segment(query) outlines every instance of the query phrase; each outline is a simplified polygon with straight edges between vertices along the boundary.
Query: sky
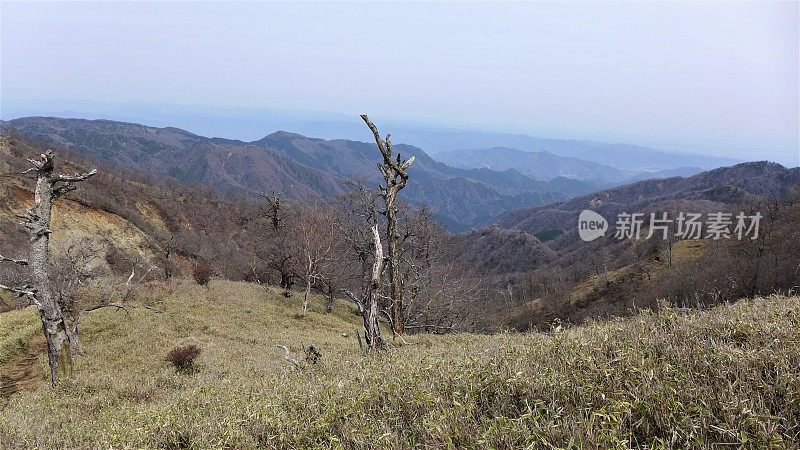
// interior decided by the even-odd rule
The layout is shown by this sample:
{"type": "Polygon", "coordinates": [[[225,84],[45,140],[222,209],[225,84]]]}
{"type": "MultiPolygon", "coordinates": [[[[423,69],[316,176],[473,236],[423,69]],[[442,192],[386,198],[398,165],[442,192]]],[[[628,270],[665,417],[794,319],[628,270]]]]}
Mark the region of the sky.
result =
{"type": "Polygon", "coordinates": [[[800,12],[798,2],[586,3],[312,3],[220,2],[52,3],[0,2],[0,114],[4,100],[59,99],[111,102],[156,102],[190,105],[247,106],[357,114],[364,112],[399,120],[550,137],[590,139],[690,149],[711,154],[800,162],[800,12]]]}

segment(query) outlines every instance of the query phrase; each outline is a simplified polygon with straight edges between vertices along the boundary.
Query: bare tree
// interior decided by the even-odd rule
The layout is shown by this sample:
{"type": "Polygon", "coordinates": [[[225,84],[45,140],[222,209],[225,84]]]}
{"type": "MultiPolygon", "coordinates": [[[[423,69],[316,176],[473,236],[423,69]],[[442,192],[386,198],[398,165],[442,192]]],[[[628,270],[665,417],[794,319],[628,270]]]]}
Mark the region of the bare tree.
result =
{"type": "Polygon", "coordinates": [[[359,181],[353,181],[354,190],[342,198],[343,207],[342,211],[350,220],[341,222],[340,227],[343,236],[350,246],[350,250],[360,264],[360,291],[358,295],[354,294],[351,290],[343,289],[344,293],[355,303],[363,320],[365,341],[368,348],[381,348],[383,344],[379,322],[379,303],[382,293],[382,279],[384,267],[383,248],[379,232],[379,226],[377,209],[375,205],[376,196],[359,181]]]}
{"type": "Polygon", "coordinates": [[[346,218],[340,216],[337,207],[319,203],[305,204],[291,203],[284,200],[279,194],[273,192],[261,194],[266,201],[265,207],[251,219],[256,225],[256,233],[248,237],[253,243],[253,254],[264,264],[254,264],[252,268],[252,276],[255,281],[263,285],[269,281],[259,274],[265,269],[272,273],[277,273],[279,280],[275,283],[280,285],[286,297],[291,297],[291,289],[297,280],[304,283],[302,310],[307,312],[311,290],[316,289],[326,297],[326,311],[332,310],[335,297],[338,292],[351,277],[352,263],[347,257],[347,243],[342,239],[339,223],[346,218]]]}
{"type": "Polygon", "coordinates": [[[328,265],[325,269],[314,288],[316,289],[325,297],[326,303],[325,309],[326,313],[333,312],[337,295],[357,278],[355,268],[357,261],[348,255],[347,243],[338,232],[334,250],[333,263],[328,265]]]}
{"type": "Polygon", "coordinates": [[[420,270],[415,277],[408,296],[404,313],[405,326],[407,331],[442,333],[462,330],[470,325],[470,318],[477,313],[476,307],[482,294],[481,279],[465,275],[463,269],[455,265],[443,264],[436,264],[420,270]]]}
{"type": "Polygon", "coordinates": [[[294,251],[292,243],[293,239],[290,232],[289,224],[295,221],[280,194],[273,191],[271,194],[264,193],[260,194],[267,201],[267,207],[262,216],[267,220],[265,231],[267,239],[263,242],[266,246],[255,249],[254,254],[259,259],[271,270],[277,272],[279,276],[279,285],[282,289],[285,297],[291,297],[291,290],[297,277],[294,268],[296,264],[294,251]]]}
{"type": "Polygon", "coordinates": [[[357,268],[359,261],[351,255],[348,241],[342,232],[341,222],[346,219],[336,215],[337,211],[333,210],[331,222],[335,227],[331,231],[332,245],[330,254],[325,260],[321,267],[320,274],[313,287],[325,297],[325,310],[328,314],[333,311],[337,294],[358,279],[357,268]]]}
{"type": "Polygon", "coordinates": [[[337,227],[335,214],[329,209],[302,209],[299,214],[293,226],[294,232],[295,252],[300,255],[297,259],[298,271],[305,284],[304,297],[302,307],[303,313],[307,312],[309,297],[312,287],[331,277],[336,262],[337,227]]]}
{"type": "Polygon", "coordinates": [[[370,120],[366,114],[360,116],[373,133],[377,146],[383,157],[383,162],[378,166],[384,178],[386,185],[381,187],[381,195],[384,200],[386,209],[384,213],[387,219],[387,233],[386,237],[388,250],[388,267],[390,286],[391,312],[393,331],[401,335],[404,331],[403,314],[403,300],[402,285],[399,272],[400,258],[397,214],[398,210],[396,201],[398,193],[406,186],[409,176],[407,170],[414,161],[414,155],[403,162],[400,154],[394,155],[389,135],[382,139],[377,128],[370,120]]]}
{"type": "MultiPolygon", "coordinates": [[[[132,294],[133,285],[142,283],[154,268],[150,267],[136,280],[136,273],[137,265],[134,265],[124,285],[109,283],[107,279],[101,281],[98,277],[98,268],[93,268],[92,263],[99,251],[92,244],[90,239],[84,238],[68,245],[65,250],[51,258],[51,272],[53,289],[64,314],[69,341],[70,357],[75,358],[81,350],[79,329],[83,318],[87,313],[104,308],[114,308],[128,313],[128,308],[136,308],[128,302],[132,294]],[[79,301],[78,294],[80,288],[91,288],[100,294],[99,302],[87,305],[79,301]]],[[[145,309],[160,312],[154,308],[144,305],[145,309]]]]}
{"type": "Polygon", "coordinates": [[[93,275],[90,263],[96,251],[92,248],[88,238],[84,238],[69,244],[62,252],[54,254],[50,259],[51,281],[55,295],[64,315],[67,332],[69,336],[69,348],[71,356],[75,357],[80,349],[80,343],[78,335],[78,330],[81,317],[84,311],[79,307],[77,299],[79,288],[88,284],[93,275]]]}
{"type": "Polygon", "coordinates": [[[162,256],[164,277],[165,281],[171,279],[173,275],[173,266],[171,260],[171,256],[175,249],[174,242],[174,235],[170,233],[168,239],[165,235],[161,240],[161,246],[157,245],[156,247],[162,256]]]}
{"type": "Polygon", "coordinates": [[[49,257],[50,220],[53,203],[60,197],[76,188],[75,184],[95,175],[96,169],[87,173],[70,175],[54,174],[53,150],[48,150],[36,159],[28,159],[34,166],[23,173],[36,173],[36,184],[33,206],[23,214],[19,215],[28,231],[29,239],[29,251],[27,260],[17,260],[0,257],[0,261],[21,265],[29,265],[31,269],[32,283],[14,287],[2,285],[0,287],[25,297],[38,308],[47,345],[48,357],[51,374],[51,383],[55,385],[58,378],[59,357],[66,357],[71,364],[71,355],[69,351],[72,334],[59,298],[54,288],[49,257]]]}
{"type": "Polygon", "coordinates": [[[402,279],[404,290],[404,308],[403,312],[404,326],[407,331],[421,331],[439,333],[456,331],[465,327],[470,317],[475,314],[475,307],[481,296],[481,278],[470,275],[468,269],[452,262],[448,247],[448,234],[430,217],[427,207],[410,213],[409,219],[404,222],[402,234],[402,279]]]}

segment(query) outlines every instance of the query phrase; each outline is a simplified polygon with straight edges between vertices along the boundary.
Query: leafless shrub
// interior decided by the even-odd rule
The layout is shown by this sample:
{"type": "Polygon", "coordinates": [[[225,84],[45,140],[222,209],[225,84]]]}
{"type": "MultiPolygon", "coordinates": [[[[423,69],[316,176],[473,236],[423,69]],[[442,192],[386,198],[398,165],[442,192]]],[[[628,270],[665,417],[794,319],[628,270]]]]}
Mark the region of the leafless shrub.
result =
{"type": "Polygon", "coordinates": [[[213,267],[209,263],[205,262],[198,262],[195,266],[193,270],[192,275],[196,283],[202,286],[206,285],[210,282],[211,276],[213,272],[213,267]]]}
{"type": "Polygon", "coordinates": [[[312,345],[305,349],[305,361],[310,364],[316,364],[322,357],[322,353],[312,345]]]}
{"type": "Polygon", "coordinates": [[[179,373],[192,373],[195,369],[194,361],[200,353],[201,349],[194,345],[189,345],[187,346],[182,346],[172,349],[166,356],[164,360],[172,364],[179,373]]]}

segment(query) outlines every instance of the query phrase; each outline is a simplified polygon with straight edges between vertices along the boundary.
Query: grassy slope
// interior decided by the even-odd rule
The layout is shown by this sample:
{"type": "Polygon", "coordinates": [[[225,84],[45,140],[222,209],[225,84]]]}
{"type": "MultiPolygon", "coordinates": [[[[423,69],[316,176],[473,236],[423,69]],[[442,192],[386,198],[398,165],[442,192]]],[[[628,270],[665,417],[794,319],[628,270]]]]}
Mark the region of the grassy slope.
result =
{"type": "MultiPolygon", "coordinates": [[[[569,317],[570,312],[582,320],[588,317],[605,317],[618,311],[619,307],[608,291],[610,282],[618,289],[620,285],[626,286],[628,293],[624,298],[628,303],[628,310],[637,310],[636,299],[646,298],[645,306],[640,308],[646,308],[648,304],[656,304],[644,293],[653,291],[653,287],[663,282],[672,268],[666,260],[658,261],[649,260],[639,264],[647,270],[648,277],[633,265],[628,265],[604,274],[590,276],[571,287],[566,300],[562,298],[563,291],[545,298],[538,298],[521,305],[506,313],[502,322],[514,324],[517,329],[525,329],[533,317],[546,324],[552,323],[554,317],[569,317]]],[[[673,244],[673,265],[677,267],[701,258],[707,249],[707,241],[699,240],[683,240],[673,244]]]]}
{"type": "MultiPolygon", "coordinates": [[[[298,299],[289,300],[247,284],[214,281],[210,289],[181,284],[138,291],[135,302],[159,302],[163,315],[141,308],[132,310],[130,320],[112,311],[95,312],[85,321],[83,337],[85,353],[77,364],[75,380],[53,390],[47,387],[14,395],[0,415],[0,448],[153,448],[248,448],[260,446],[287,448],[332,447],[357,448],[394,447],[461,448],[465,447],[530,448],[566,447],[605,448],[650,445],[669,448],[708,447],[713,442],[780,447],[797,446],[800,415],[800,299],[779,297],[747,301],[684,317],[671,310],[543,334],[411,336],[407,345],[363,358],[352,334],[359,321],[344,304],[334,314],[296,315],[298,299]],[[191,342],[202,348],[197,374],[179,375],[161,359],[170,348],[191,342]],[[313,344],[323,352],[322,362],[303,372],[293,372],[274,345],[280,343],[294,347],[313,344]]],[[[35,323],[34,311],[14,312],[35,323]]]]}
{"type": "Polygon", "coordinates": [[[0,314],[0,365],[4,364],[14,356],[22,352],[26,347],[29,340],[37,333],[41,333],[42,329],[35,308],[31,307],[23,310],[14,310],[0,314]]]}

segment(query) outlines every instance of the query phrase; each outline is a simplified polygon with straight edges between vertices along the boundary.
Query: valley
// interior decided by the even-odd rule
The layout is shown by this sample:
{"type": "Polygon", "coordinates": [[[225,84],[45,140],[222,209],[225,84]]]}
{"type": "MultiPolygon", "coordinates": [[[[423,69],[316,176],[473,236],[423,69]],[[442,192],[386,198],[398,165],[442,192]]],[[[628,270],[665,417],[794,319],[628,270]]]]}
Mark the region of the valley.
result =
{"type": "Polygon", "coordinates": [[[190,1],[0,2],[0,450],[462,450],[800,450],[800,2],[469,1],[373,2],[190,1]]]}

